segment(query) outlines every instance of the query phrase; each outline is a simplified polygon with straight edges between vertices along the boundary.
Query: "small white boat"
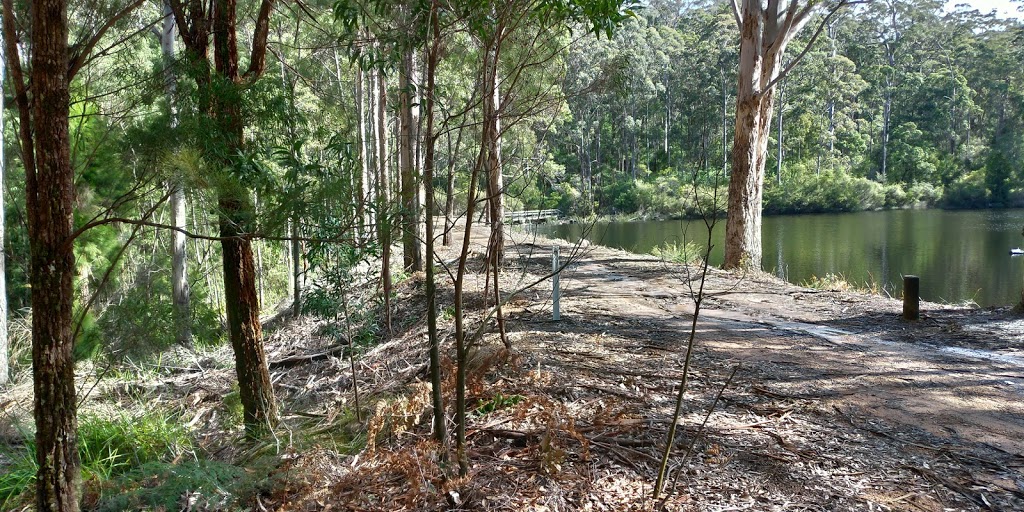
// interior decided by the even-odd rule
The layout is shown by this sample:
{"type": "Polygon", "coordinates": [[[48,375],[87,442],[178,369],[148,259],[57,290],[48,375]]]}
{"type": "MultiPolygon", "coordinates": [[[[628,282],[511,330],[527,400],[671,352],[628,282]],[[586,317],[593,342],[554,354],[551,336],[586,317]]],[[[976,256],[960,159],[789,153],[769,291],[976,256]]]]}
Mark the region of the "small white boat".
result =
{"type": "Polygon", "coordinates": [[[1010,255],[1024,255],[1024,249],[1022,249],[1018,247],[1019,248],[1011,248],[1010,251],[1010,255]]]}

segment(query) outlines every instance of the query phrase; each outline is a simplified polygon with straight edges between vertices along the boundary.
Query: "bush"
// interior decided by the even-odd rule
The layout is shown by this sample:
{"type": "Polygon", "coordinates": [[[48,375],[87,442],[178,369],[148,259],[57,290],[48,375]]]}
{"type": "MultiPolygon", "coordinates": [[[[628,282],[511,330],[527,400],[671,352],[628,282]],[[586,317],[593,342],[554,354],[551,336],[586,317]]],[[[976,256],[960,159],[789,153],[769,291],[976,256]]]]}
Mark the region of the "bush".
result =
{"type": "Polygon", "coordinates": [[[940,203],[943,208],[957,209],[976,208],[980,208],[987,205],[988,200],[984,177],[984,172],[975,171],[967,174],[949,185],[945,188],[940,203]]]}
{"type": "Polygon", "coordinates": [[[879,183],[860,177],[852,177],[843,173],[824,172],[820,175],[800,175],[780,185],[773,182],[766,184],[764,195],[764,211],[771,214],[845,212],[875,209],[886,206],[888,195],[898,198],[902,193],[902,189],[888,190],[879,183]]]}
{"type": "MultiPolygon", "coordinates": [[[[135,416],[122,415],[111,419],[94,415],[83,415],[78,425],[78,447],[83,480],[92,486],[96,487],[116,476],[148,464],[174,460],[184,453],[194,451],[191,435],[175,415],[157,409],[145,411],[135,416]]],[[[24,498],[27,490],[34,485],[37,470],[34,437],[31,433],[23,432],[24,443],[19,447],[0,452],[0,459],[4,464],[0,468],[0,509],[8,509],[24,498]]]]}
{"type": "Polygon", "coordinates": [[[902,208],[908,206],[908,195],[900,184],[893,183],[883,185],[884,198],[883,205],[886,208],[902,208]]]}
{"type": "Polygon", "coordinates": [[[914,183],[907,191],[908,199],[916,203],[922,203],[926,206],[933,206],[939,204],[943,192],[941,187],[937,187],[929,183],[914,183]]]}
{"type": "Polygon", "coordinates": [[[666,261],[685,264],[697,264],[702,262],[705,254],[705,250],[703,246],[692,241],[686,241],[682,244],[677,244],[673,242],[667,242],[660,246],[654,248],[650,253],[666,261]]]}
{"type": "Polygon", "coordinates": [[[634,213],[638,211],[640,207],[639,192],[636,185],[632,180],[627,179],[620,181],[614,182],[608,185],[600,187],[599,191],[600,203],[610,205],[610,213],[634,213]]]}
{"type": "MultiPolygon", "coordinates": [[[[76,351],[80,357],[89,357],[103,351],[118,357],[144,357],[162,352],[176,343],[177,335],[168,263],[164,271],[139,273],[146,276],[145,282],[137,282],[121,291],[121,295],[99,315],[94,327],[88,321],[83,324],[82,334],[77,342],[76,351]]],[[[191,288],[191,325],[194,344],[198,346],[211,346],[219,344],[224,338],[219,313],[212,308],[205,287],[195,286],[191,288]]],[[[196,275],[189,282],[203,282],[196,275]]]]}

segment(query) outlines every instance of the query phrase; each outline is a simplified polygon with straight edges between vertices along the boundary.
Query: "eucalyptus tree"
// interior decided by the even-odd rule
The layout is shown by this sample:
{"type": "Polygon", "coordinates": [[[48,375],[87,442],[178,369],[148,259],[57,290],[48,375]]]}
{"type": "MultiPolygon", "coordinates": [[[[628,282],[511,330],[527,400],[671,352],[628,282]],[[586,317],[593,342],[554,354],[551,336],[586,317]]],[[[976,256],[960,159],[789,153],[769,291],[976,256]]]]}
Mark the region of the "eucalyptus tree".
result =
{"type": "MultiPolygon", "coordinates": [[[[7,328],[8,304],[6,286],[6,265],[4,233],[6,229],[6,223],[4,215],[4,208],[3,185],[7,168],[4,147],[5,142],[4,129],[4,109],[0,105],[0,386],[6,385],[10,378],[10,364],[9,359],[10,349],[7,328]]],[[[4,97],[6,73],[5,59],[0,59],[0,97],[4,97]]],[[[0,29],[0,52],[2,52],[4,45],[3,33],[0,29]]],[[[0,16],[5,16],[1,11],[0,16]]]]}
{"type": "Polygon", "coordinates": [[[142,4],[144,0],[134,0],[104,11],[109,17],[84,31],[81,39],[69,44],[68,3],[64,0],[38,0],[33,2],[24,21],[25,11],[16,9],[13,0],[2,0],[3,42],[17,109],[21,157],[26,176],[26,202],[31,256],[32,322],[36,475],[36,511],[77,511],[80,480],[76,432],[77,399],[74,378],[72,311],[74,299],[73,280],[75,270],[73,247],[74,173],[72,164],[68,121],[71,103],[70,84],[87,63],[106,32],[142,4]],[[26,73],[18,42],[26,44],[30,59],[26,73]]]}
{"type": "MultiPolygon", "coordinates": [[[[177,341],[185,345],[190,345],[192,341],[191,318],[191,303],[187,269],[186,202],[184,184],[180,176],[175,176],[168,183],[172,225],[172,298],[176,329],[177,341]]],[[[164,67],[164,84],[169,106],[170,120],[169,127],[173,132],[178,126],[177,88],[176,49],[177,28],[169,0],[163,0],[163,14],[164,18],[162,26],[154,31],[159,40],[164,67]]]]}
{"type": "Polygon", "coordinates": [[[732,7],[735,20],[740,30],[739,72],[736,105],[736,120],[732,151],[732,170],[729,183],[728,218],[726,228],[724,268],[761,268],[761,215],[767,147],[770,135],[775,86],[788,75],[812,46],[826,24],[839,9],[857,1],[841,0],[837,2],[793,1],[787,4],[779,0],[733,0],[732,7]],[[822,11],[826,12],[804,51],[785,63],[784,57],[787,46],[816,15],[822,11]]]}
{"type": "Polygon", "coordinates": [[[169,0],[186,51],[184,56],[198,88],[199,100],[195,116],[209,116],[212,131],[206,140],[204,150],[212,165],[218,166],[226,179],[218,193],[219,221],[229,337],[234,351],[246,432],[251,436],[258,436],[272,429],[277,420],[277,410],[263,346],[252,239],[253,210],[251,195],[243,180],[247,167],[245,159],[245,89],[252,86],[265,70],[268,32],[275,0],[262,0],[255,15],[248,67],[243,71],[240,66],[238,42],[238,6],[236,0],[220,0],[208,6],[197,0],[169,0]]]}

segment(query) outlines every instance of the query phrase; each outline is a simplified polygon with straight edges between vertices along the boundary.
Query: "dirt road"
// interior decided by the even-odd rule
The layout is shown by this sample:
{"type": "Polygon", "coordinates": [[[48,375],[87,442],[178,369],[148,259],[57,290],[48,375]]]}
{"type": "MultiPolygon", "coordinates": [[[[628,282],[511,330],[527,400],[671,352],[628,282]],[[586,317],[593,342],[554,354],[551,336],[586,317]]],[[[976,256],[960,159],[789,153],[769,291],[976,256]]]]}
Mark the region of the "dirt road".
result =
{"type": "MultiPolygon", "coordinates": [[[[739,275],[712,269],[707,276],[703,306],[696,331],[697,372],[705,377],[740,363],[741,392],[795,407],[813,427],[803,434],[790,433],[793,439],[806,437],[800,449],[837,456],[864,457],[851,443],[830,444],[823,430],[855,429],[875,436],[876,463],[912,473],[959,496],[914,494],[902,501],[907,510],[938,510],[943,508],[1024,509],[1024,354],[1017,347],[1024,320],[1004,311],[969,310],[924,303],[921,322],[903,322],[899,300],[851,291],[813,290],[794,286],[768,275],[739,275]]],[[[576,248],[566,243],[520,234],[511,252],[534,275],[550,267],[550,244],[560,243],[562,254],[575,254],[575,261],[562,273],[562,325],[544,329],[600,341],[598,347],[584,343],[558,349],[578,354],[555,363],[570,372],[593,367],[598,359],[615,368],[644,369],[636,373],[662,376],[676,369],[685,349],[694,307],[693,290],[699,286],[699,276],[682,266],[603,247],[576,248]]],[[[748,413],[768,406],[738,397],[719,416],[718,433],[727,444],[739,422],[729,408],[741,402],[748,413]]],[[[660,382],[638,393],[663,415],[672,397],[660,382]]],[[[517,324],[517,329],[535,330],[544,295],[535,293],[530,305],[524,306],[530,320],[517,324]]],[[[896,498],[909,484],[891,475],[877,482],[880,489],[890,485],[896,498]]],[[[767,434],[784,447],[791,442],[781,424],[778,430],[767,434]]],[[[591,388],[615,386],[614,379],[591,388]]],[[[833,504],[823,510],[844,509],[846,505],[833,504]]],[[[593,369],[591,377],[601,381],[600,370],[593,369]]],[[[551,347],[533,347],[538,354],[551,347]]]]}

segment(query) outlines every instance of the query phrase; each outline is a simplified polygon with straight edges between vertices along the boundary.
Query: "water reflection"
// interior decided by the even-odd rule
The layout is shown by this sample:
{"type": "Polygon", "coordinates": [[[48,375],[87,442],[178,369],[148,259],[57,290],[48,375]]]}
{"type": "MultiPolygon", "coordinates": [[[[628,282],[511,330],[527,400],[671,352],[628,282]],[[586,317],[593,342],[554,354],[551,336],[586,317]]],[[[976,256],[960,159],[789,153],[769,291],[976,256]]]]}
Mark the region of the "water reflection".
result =
{"type": "MultiPolygon", "coordinates": [[[[948,302],[975,301],[983,306],[1013,304],[1019,300],[1024,279],[1024,257],[1011,257],[1008,249],[1024,245],[1021,229],[1024,224],[1024,210],[947,211],[935,210],[905,210],[877,212],[767,217],[763,220],[763,269],[794,283],[806,282],[814,276],[840,274],[850,281],[861,285],[871,283],[899,296],[903,274],[913,274],[921,277],[921,294],[925,300],[948,302]]],[[[622,223],[604,223],[594,226],[587,238],[596,243],[647,254],[663,243],[705,242],[706,230],[703,221],[649,221],[622,223]]],[[[540,226],[542,233],[576,241],[588,226],[576,225],[540,226]]],[[[723,259],[724,220],[716,225],[713,235],[712,264],[720,265],[723,259]]]]}

